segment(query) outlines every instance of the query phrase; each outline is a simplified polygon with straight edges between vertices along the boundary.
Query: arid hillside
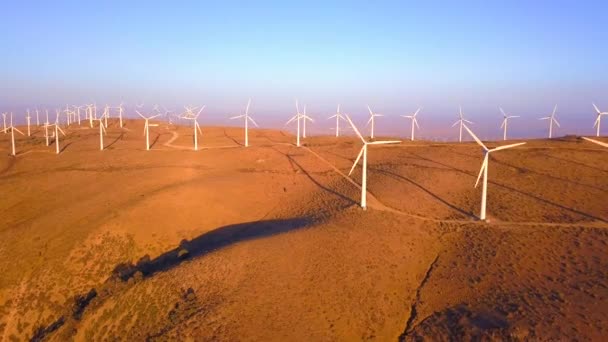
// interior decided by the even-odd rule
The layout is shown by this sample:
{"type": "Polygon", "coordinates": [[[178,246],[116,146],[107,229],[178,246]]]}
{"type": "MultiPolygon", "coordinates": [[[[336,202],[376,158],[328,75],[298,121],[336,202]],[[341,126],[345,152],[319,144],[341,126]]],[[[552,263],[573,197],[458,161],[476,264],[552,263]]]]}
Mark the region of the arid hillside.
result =
{"type": "MultiPolygon", "coordinates": [[[[475,142],[460,143],[403,142],[398,145],[368,147],[368,210],[359,208],[361,167],[347,176],[362,143],[354,137],[316,137],[304,139],[304,147],[297,148],[291,134],[274,130],[250,130],[250,148],[242,147],[242,128],[204,127],[198,151],[193,151],[193,128],[162,123],[151,129],[152,150],[146,151],[142,120],[129,120],[123,130],[112,120],[100,152],[98,128],[71,126],[60,139],[61,154],[56,155],[54,145],[46,147],[42,127],[34,128],[32,137],[17,136],[17,157],[10,156],[10,133],[0,135],[0,340],[230,340],[284,341],[367,340],[467,340],[475,337],[501,339],[606,340],[608,327],[608,149],[575,137],[529,141],[523,146],[493,153],[489,160],[488,221],[478,221],[481,188],[473,188],[484,156],[475,142]]],[[[487,142],[491,148],[503,142],[487,142]]]]}

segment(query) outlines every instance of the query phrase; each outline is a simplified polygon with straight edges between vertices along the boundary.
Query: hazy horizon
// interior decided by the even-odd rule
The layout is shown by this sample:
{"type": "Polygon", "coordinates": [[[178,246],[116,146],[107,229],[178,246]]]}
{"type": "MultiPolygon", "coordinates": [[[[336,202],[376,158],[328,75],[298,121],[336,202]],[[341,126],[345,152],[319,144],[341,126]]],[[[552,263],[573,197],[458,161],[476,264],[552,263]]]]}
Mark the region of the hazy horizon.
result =
{"type": "Polygon", "coordinates": [[[3,5],[0,69],[0,112],[13,111],[21,123],[27,108],[54,108],[95,102],[101,105],[146,103],[149,110],[155,103],[175,110],[185,104],[208,105],[200,124],[237,125],[226,118],[242,111],[249,97],[253,97],[252,113],[261,126],[279,129],[294,113],[294,99],[298,97],[317,121],[309,127],[312,134],[327,133],[333,123],[325,118],[333,114],[338,104],[361,125],[367,120],[367,105],[388,116],[378,120],[378,134],[408,136],[410,122],[400,117],[424,106],[419,116],[420,137],[448,136],[452,140],[458,132],[451,128],[461,104],[467,118],[475,122],[475,131],[489,139],[501,137],[499,105],[510,114],[523,116],[511,122],[509,135],[514,138],[545,137],[548,123],[537,119],[550,113],[557,103],[557,117],[561,125],[554,134],[593,134],[595,115],[591,103],[607,111],[608,66],[604,41],[608,30],[593,18],[608,9],[608,4],[599,1],[538,3],[518,2],[490,4],[484,2],[407,4],[400,2],[313,2],[295,5],[278,2],[201,4],[193,1],[177,4],[109,1],[101,4],[62,2],[32,4],[12,3],[3,5]]]}

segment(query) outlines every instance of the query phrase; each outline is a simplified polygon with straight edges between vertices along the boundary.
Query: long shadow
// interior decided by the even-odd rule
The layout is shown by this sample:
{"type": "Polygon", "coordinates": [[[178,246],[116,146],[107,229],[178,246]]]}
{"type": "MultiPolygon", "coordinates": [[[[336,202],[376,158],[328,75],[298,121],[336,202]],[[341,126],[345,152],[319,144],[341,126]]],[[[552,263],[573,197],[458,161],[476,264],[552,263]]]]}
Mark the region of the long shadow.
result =
{"type": "Polygon", "coordinates": [[[155,138],[150,145],[150,149],[152,149],[158,141],[161,135],[162,134],[157,134],[155,138]]]}
{"type": "Polygon", "coordinates": [[[113,146],[114,144],[120,140],[122,140],[123,136],[124,136],[124,132],[122,132],[114,141],[105,147],[103,148],[109,148],[113,146]]]}
{"type": "Polygon", "coordinates": [[[369,169],[382,174],[401,180],[405,181],[413,185],[426,193],[439,201],[450,208],[468,217],[473,218],[478,218],[472,213],[464,210],[456,206],[440,197],[434,193],[430,191],[418,183],[410,179],[394,173],[388,171],[375,168],[369,168],[369,169]]]}
{"type": "Polygon", "coordinates": [[[590,165],[569,159],[556,157],[557,156],[552,156],[548,154],[542,153],[543,156],[560,161],[566,162],[585,167],[593,169],[599,171],[604,172],[608,172],[608,170],[607,169],[603,169],[590,165]]]}
{"type": "MultiPolygon", "coordinates": [[[[512,168],[520,172],[525,173],[531,173],[550,178],[559,181],[570,183],[574,185],[588,187],[597,190],[601,191],[606,192],[606,189],[587,184],[582,183],[559,177],[546,173],[535,171],[531,169],[518,166],[502,161],[498,160],[494,157],[490,156],[491,160],[495,163],[501,165],[512,168]]],[[[475,158],[475,156],[460,152],[454,151],[452,152],[458,155],[465,156],[471,158],[475,158]]],[[[607,170],[596,169],[601,171],[608,172],[607,170]]],[[[552,157],[546,154],[543,154],[545,156],[552,157]]],[[[582,164],[581,165],[589,167],[588,165],[582,164]]],[[[560,158],[554,158],[557,159],[562,159],[560,158]]],[[[565,159],[562,160],[566,161],[565,159]]]]}
{"type": "Polygon", "coordinates": [[[154,259],[150,259],[147,255],[140,259],[136,264],[128,263],[122,263],[116,266],[112,273],[113,278],[127,281],[139,271],[144,277],[148,277],[158,272],[165,271],[177,266],[186,260],[193,258],[202,256],[212,251],[216,250],[244,241],[262,238],[295,230],[303,228],[314,222],[314,218],[304,217],[299,218],[281,219],[257,221],[236,224],[220,227],[199,236],[191,240],[185,240],[181,242],[179,247],[166,252],[154,259]]]}
{"type": "Polygon", "coordinates": [[[62,145],[64,146],[60,148],[60,153],[63,153],[65,149],[66,150],[71,144],[72,146],[73,142],[69,142],[69,143],[62,145]]]}
{"type": "Polygon", "coordinates": [[[240,146],[244,146],[245,145],[239,142],[234,138],[228,135],[226,131],[226,129],[224,129],[223,132],[225,137],[231,140],[236,144],[240,146]]]}
{"type": "Polygon", "coordinates": [[[546,173],[535,171],[530,169],[517,166],[508,163],[503,161],[498,160],[494,157],[490,157],[493,162],[500,165],[513,168],[523,173],[528,172],[553,179],[557,181],[569,183],[574,185],[586,187],[594,189],[599,191],[606,192],[607,190],[599,187],[587,184],[582,183],[567,179],[559,177],[546,173]]]}
{"type": "Polygon", "coordinates": [[[355,201],[323,185],[316,180],[290,155],[282,152],[273,147],[274,150],[281,154],[285,156],[293,167],[293,165],[297,166],[311,181],[320,188],[352,204],[358,204],[355,201]]]}
{"type": "MultiPolygon", "coordinates": [[[[494,181],[488,180],[488,183],[514,192],[524,196],[529,197],[536,200],[546,204],[554,206],[564,210],[572,212],[585,217],[591,219],[603,222],[608,223],[606,220],[578,210],[576,209],[570,208],[558,203],[552,202],[532,194],[528,193],[522,191],[509,186],[497,183],[494,181]]],[[[418,155],[410,152],[413,155],[421,159],[441,165],[447,168],[452,170],[472,177],[477,179],[477,175],[464,170],[459,169],[447,164],[427,158],[418,155]]]]}

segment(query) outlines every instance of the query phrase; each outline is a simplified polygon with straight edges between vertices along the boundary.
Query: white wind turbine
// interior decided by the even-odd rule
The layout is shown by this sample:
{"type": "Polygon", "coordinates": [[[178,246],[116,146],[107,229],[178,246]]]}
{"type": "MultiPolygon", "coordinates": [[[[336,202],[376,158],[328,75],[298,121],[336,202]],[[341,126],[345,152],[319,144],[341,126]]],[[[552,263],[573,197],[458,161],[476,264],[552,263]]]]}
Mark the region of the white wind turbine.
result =
{"type": "Polygon", "coordinates": [[[402,141],[377,141],[369,142],[365,140],[348,115],[346,115],[346,118],[359,138],[361,139],[364,144],[359,153],[348,175],[350,176],[363,155],[362,170],[361,202],[360,204],[363,209],[366,209],[366,197],[367,175],[367,153],[368,145],[393,144],[399,143],[402,141]]]}
{"type": "Polygon", "coordinates": [[[335,115],[329,117],[328,120],[334,118],[336,118],[336,125],[335,129],[336,137],[339,137],[339,124],[340,120],[342,120],[346,121],[346,119],[342,115],[340,111],[340,105],[338,104],[337,110],[335,115]]]}
{"type": "Polygon", "coordinates": [[[13,126],[13,120],[12,111],[11,113],[10,122],[10,126],[7,128],[10,130],[11,134],[11,141],[12,153],[10,153],[14,156],[16,155],[15,144],[15,139],[14,132],[16,131],[22,135],[24,135],[20,130],[13,126]]]}
{"type": "Polygon", "coordinates": [[[100,150],[103,151],[104,149],[103,135],[106,134],[106,128],[103,121],[103,118],[98,118],[100,119],[96,119],[96,121],[99,121],[99,128],[100,146],[100,150]]]}
{"type": "Polygon", "coordinates": [[[594,127],[596,127],[596,136],[599,137],[600,135],[600,131],[601,117],[605,115],[607,115],[608,117],[608,112],[601,112],[595,104],[593,102],[593,106],[597,113],[597,117],[594,124],[594,127]]]}
{"type": "Polygon", "coordinates": [[[46,120],[44,124],[45,132],[46,145],[48,148],[49,144],[49,138],[48,129],[49,125],[48,116],[48,109],[45,109],[46,116],[46,120]]]}
{"type": "Polygon", "coordinates": [[[30,122],[31,118],[30,116],[30,112],[31,111],[27,110],[26,120],[27,124],[27,135],[28,137],[31,136],[30,127],[30,122]]]}
{"type": "Polygon", "coordinates": [[[460,108],[459,106],[459,119],[451,126],[453,127],[457,125],[459,125],[459,142],[462,142],[462,130],[465,122],[471,124],[473,124],[474,123],[470,121],[465,119],[464,118],[461,106],[460,108]]]}
{"type": "Polygon", "coordinates": [[[85,107],[86,106],[74,106],[76,105],[72,106],[75,108],[76,112],[75,111],[77,121],[79,126],[81,125],[81,115],[80,113],[81,109],[85,107]]]}
{"type": "Polygon", "coordinates": [[[419,107],[413,115],[408,116],[402,115],[402,117],[407,118],[412,120],[411,125],[411,141],[414,141],[415,133],[415,127],[419,129],[420,129],[416,118],[419,112],[421,111],[422,107],[419,107]]]}
{"type": "Polygon", "coordinates": [[[514,118],[519,118],[519,116],[511,116],[507,115],[501,107],[499,107],[500,110],[503,115],[503,119],[502,123],[500,127],[503,128],[503,140],[507,140],[507,134],[508,120],[514,118]]]}
{"type": "Polygon", "coordinates": [[[55,137],[56,154],[59,154],[60,152],[59,141],[59,133],[61,133],[65,136],[66,135],[64,131],[59,127],[59,115],[60,111],[58,109],[55,123],[52,125],[50,125],[55,127],[54,137],[55,137]]]}
{"type": "Polygon", "coordinates": [[[248,124],[250,120],[256,127],[259,127],[255,121],[249,116],[249,110],[251,102],[250,98],[246,107],[245,113],[242,115],[232,117],[229,119],[235,119],[244,118],[245,132],[245,147],[249,147],[248,140],[248,124]]]}
{"type": "Polygon", "coordinates": [[[305,138],[306,138],[306,121],[314,122],[314,121],[311,117],[307,116],[306,111],[306,105],[305,105],[303,110],[302,117],[302,126],[303,124],[302,137],[305,138]]]}
{"type": "Polygon", "coordinates": [[[155,127],[153,126],[158,126],[158,124],[150,124],[149,121],[150,120],[159,116],[160,114],[155,115],[150,117],[146,117],[142,115],[139,111],[136,110],[136,113],[145,120],[144,133],[146,137],[146,150],[150,150],[149,135],[149,128],[150,126],[155,127]]]}
{"type": "Polygon", "coordinates": [[[3,119],[3,133],[7,134],[7,130],[6,119],[7,113],[5,112],[6,113],[2,113],[3,119]]]}
{"type": "Polygon", "coordinates": [[[384,116],[383,114],[375,113],[372,110],[369,105],[367,107],[369,111],[370,115],[370,117],[366,125],[369,125],[371,122],[371,131],[370,138],[373,139],[374,139],[375,120],[375,117],[379,117],[384,116]]]}
{"type": "Polygon", "coordinates": [[[302,115],[299,110],[298,100],[296,98],[296,115],[289,119],[285,125],[287,125],[293,121],[296,120],[297,122],[297,141],[296,146],[299,147],[301,146],[300,141],[300,122],[302,115]]]}
{"type": "Polygon", "coordinates": [[[556,111],[557,107],[557,104],[556,104],[551,115],[551,116],[541,118],[538,120],[549,120],[549,136],[550,140],[552,138],[553,124],[554,123],[559,127],[560,127],[559,123],[555,118],[556,111]]]}
{"type": "Polygon", "coordinates": [[[475,184],[475,188],[477,187],[481,178],[483,173],[482,195],[480,215],[480,220],[486,220],[486,209],[487,187],[487,178],[489,158],[490,153],[497,151],[506,149],[518,146],[525,144],[525,142],[501,146],[492,149],[488,149],[472,131],[465,125],[462,127],[464,127],[473,138],[483,149],[484,157],[483,161],[477,180],[475,184]]]}
{"type": "Polygon", "coordinates": [[[193,114],[193,112],[187,113],[183,116],[181,117],[185,119],[193,120],[194,140],[194,150],[198,152],[198,133],[200,133],[202,137],[202,131],[199,124],[197,120],[199,116],[206,106],[204,104],[200,109],[197,114],[193,114]]]}
{"type": "Polygon", "coordinates": [[[599,145],[604,147],[608,147],[608,143],[603,142],[593,139],[585,137],[582,137],[583,139],[588,141],[599,145]]]}
{"type": "Polygon", "coordinates": [[[35,113],[36,111],[36,126],[37,126],[41,125],[39,123],[39,111],[36,107],[35,113]]]}
{"type": "Polygon", "coordinates": [[[123,103],[121,102],[118,107],[114,107],[118,110],[119,122],[120,129],[121,128],[123,128],[123,120],[122,115],[124,110],[123,107],[123,103]]]}

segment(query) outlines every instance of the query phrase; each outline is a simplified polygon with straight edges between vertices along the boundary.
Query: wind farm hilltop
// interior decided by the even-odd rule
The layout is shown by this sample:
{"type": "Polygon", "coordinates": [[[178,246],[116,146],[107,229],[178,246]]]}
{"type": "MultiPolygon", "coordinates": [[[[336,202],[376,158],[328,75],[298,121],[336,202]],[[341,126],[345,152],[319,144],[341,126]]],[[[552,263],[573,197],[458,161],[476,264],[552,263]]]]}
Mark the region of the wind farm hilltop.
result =
{"type": "Polygon", "coordinates": [[[356,117],[339,105],[334,112],[313,112],[297,100],[282,129],[260,120],[254,99],[247,100],[239,113],[225,113],[226,126],[207,126],[206,106],[186,106],[180,109],[138,104],[98,105],[90,104],[2,113],[0,141],[0,341],[205,340],[302,341],[415,340],[605,340],[608,333],[608,140],[600,127],[608,114],[591,103],[584,121],[596,134],[588,136],[564,135],[567,126],[559,122],[557,105],[547,116],[527,117],[496,106],[498,139],[480,139],[481,124],[467,119],[465,107],[454,108],[451,121],[443,123],[458,139],[440,142],[423,138],[425,110],[421,106],[410,113],[377,113],[372,105],[358,109],[356,117]],[[511,139],[519,129],[541,120],[546,126],[545,138],[511,139]],[[398,119],[400,136],[386,134],[389,115],[398,119]]]}

